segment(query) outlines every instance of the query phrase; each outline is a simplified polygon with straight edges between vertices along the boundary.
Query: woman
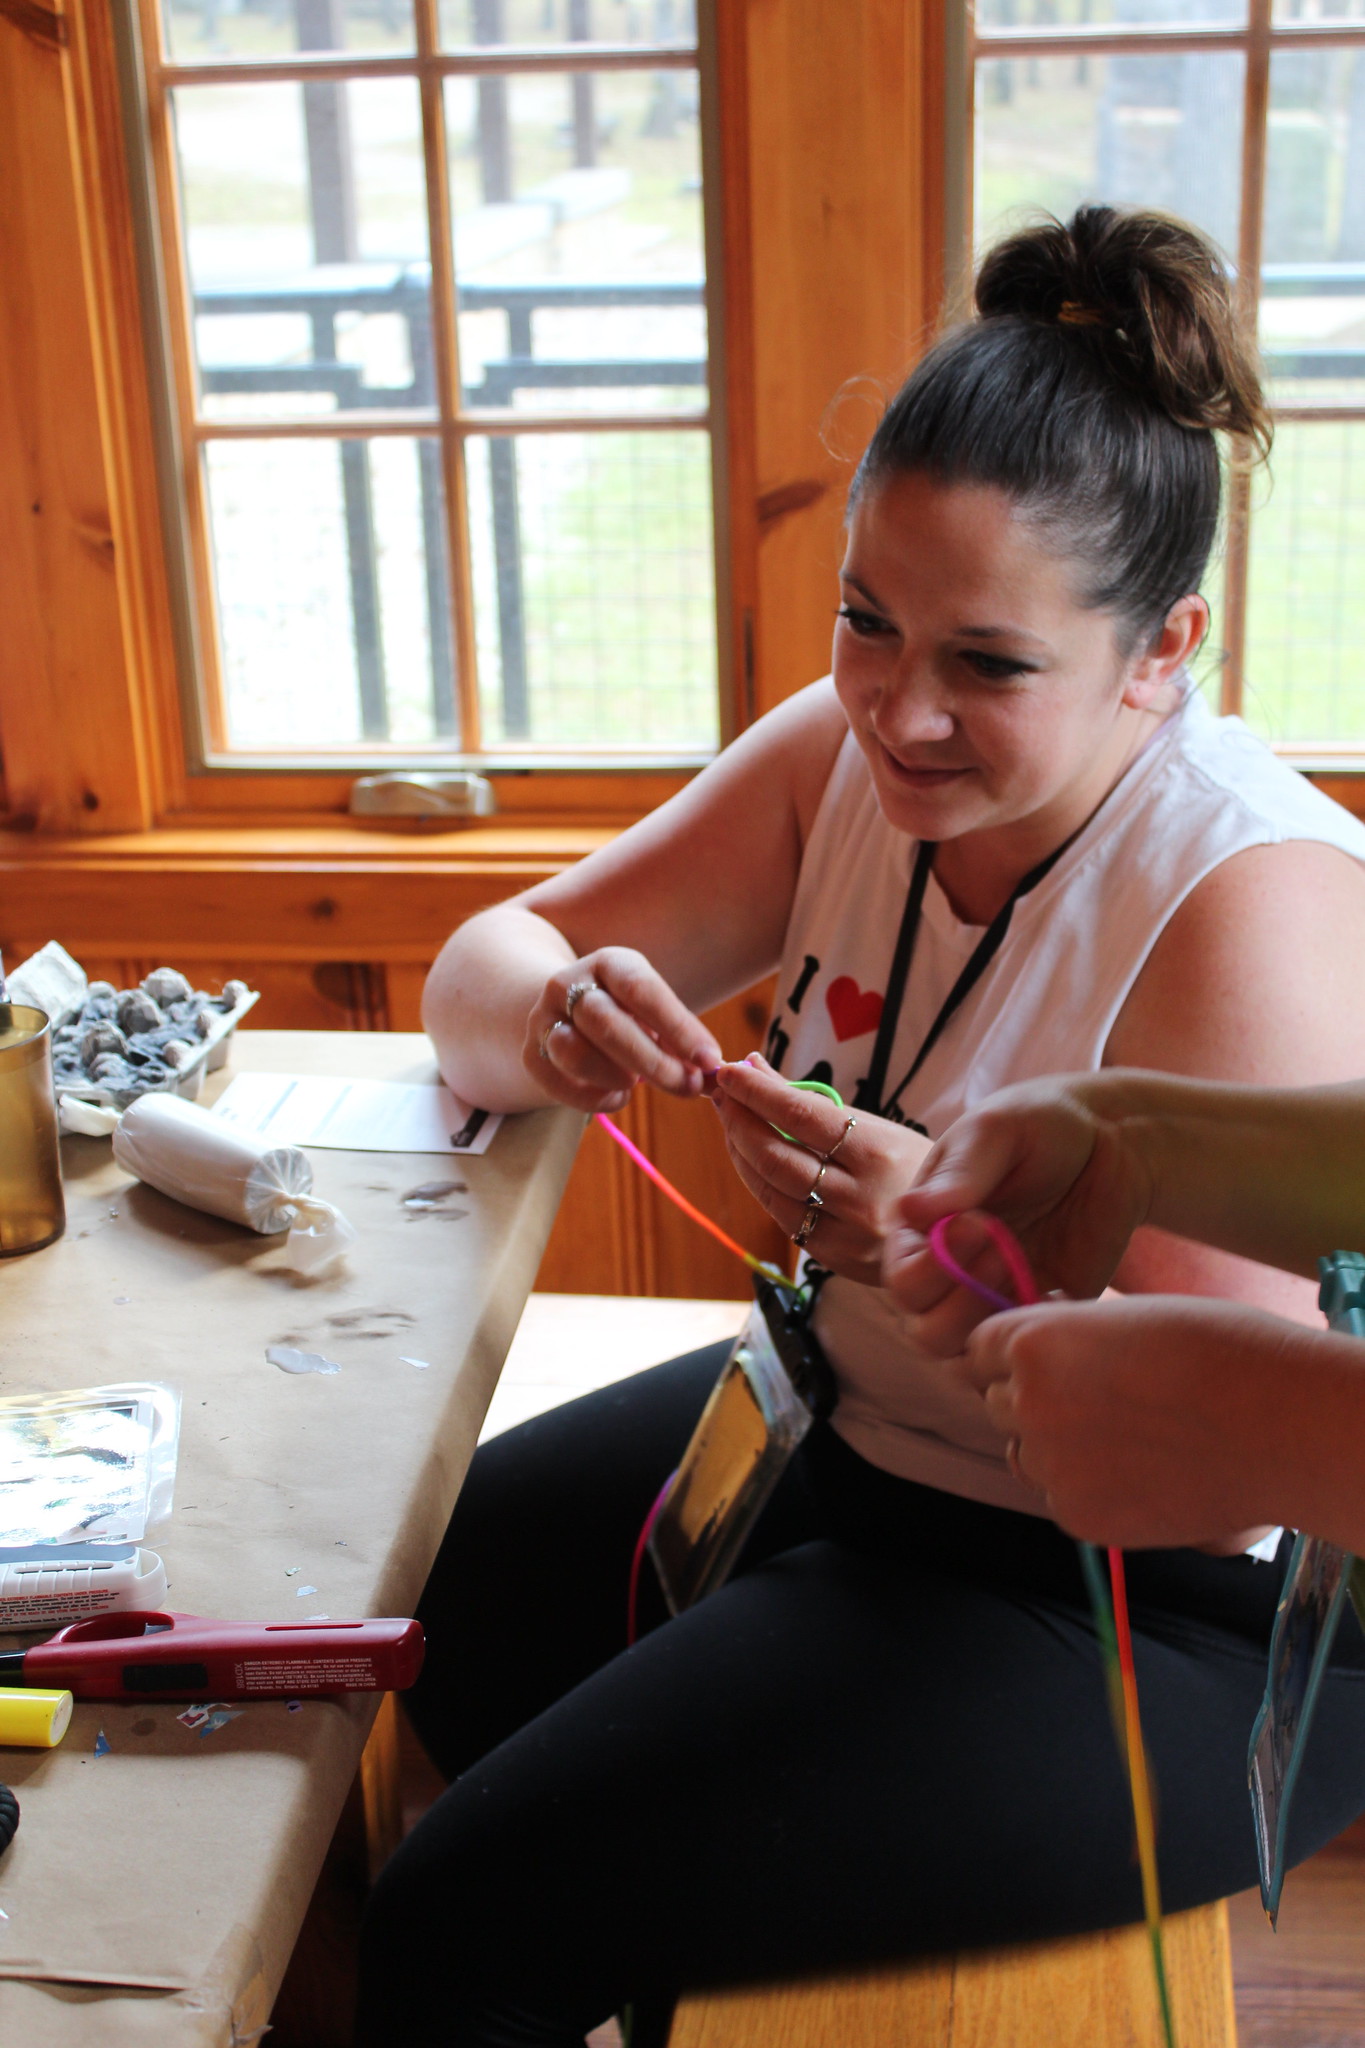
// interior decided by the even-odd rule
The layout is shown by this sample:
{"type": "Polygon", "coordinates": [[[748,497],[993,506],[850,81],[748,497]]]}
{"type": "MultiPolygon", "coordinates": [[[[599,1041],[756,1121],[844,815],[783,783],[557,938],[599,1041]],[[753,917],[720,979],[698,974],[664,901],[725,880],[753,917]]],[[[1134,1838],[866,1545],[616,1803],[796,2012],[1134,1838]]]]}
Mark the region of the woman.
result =
{"type": "MultiPolygon", "coordinates": [[[[929,1157],[888,1241],[886,1279],[927,1345],[949,1357],[968,1347],[960,1368],[1013,1444],[1012,1461],[1061,1525],[1084,1539],[1129,1546],[1218,1543],[1245,1521],[1264,1518],[1317,1533],[1353,1552],[1365,1551],[1365,1351],[1356,1337],[1297,1326],[1240,1303],[1161,1297],[1058,1302],[980,1322],[980,1308],[942,1275],[919,1234],[940,1218],[980,1205],[1011,1221],[1025,1237],[1041,1282],[1083,1296],[1100,1291],[1138,1228],[1153,1225],[1309,1276],[1333,1247],[1365,1248],[1365,1087],[1359,1082],[1312,1090],[1253,1089],[1113,1070],[1021,1085],[963,1118],[929,1157]]],[[[964,1216],[953,1249],[971,1257],[974,1222],[964,1216]]]]}
{"type": "MultiPolygon", "coordinates": [[[[625,1572],[640,1522],[687,1440],[720,1361],[703,1352],[537,1420],[479,1453],[425,1594],[430,1661],[412,1707],[424,1742],[455,1782],[388,1867],[366,1923],[362,2040],[566,2045],[626,2002],[650,2041],[679,1988],[1114,1924],[1141,1912],[1128,1813],[1074,1549],[1005,1464],[1006,1441],[953,1368],[920,1347],[879,1284],[886,1212],[935,1138],[980,1094],[1035,1073],[1119,1062],[1245,1081],[1320,1082],[1362,1069],[1365,961],[1365,832],[1192,695],[1186,672],[1209,618],[1199,587],[1219,518],[1218,432],[1265,442],[1266,416],[1217,257],[1180,223],[1096,207],[1006,241],[982,266],[975,322],[939,343],[888,409],[854,480],[832,680],[801,692],[743,736],[678,797],[578,868],[467,924],[432,971],[425,1014],[451,1084],[491,1108],[618,1108],[639,1079],[684,1097],[710,1090],[747,1185],[828,1274],[815,1323],[839,1379],[839,1406],[790,1467],[727,1586],[622,1653],[625,1572]],[[697,1012],[780,966],[767,1061],[727,1067],[697,1012]],[[781,1076],[832,1078],[853,1112],[790,1090],[781,1076]]],[[[1147,1729],[1163,1797],[1163,1879],[1174,1908],[1252,1881],[1243,1760],[1278,1583],[1263,1563],[1182,1552],[1136,1560],[1131,1574],[1147,1729]]],[[[1145,1232],[1121,1268],[1122,1286],[1216,1292],[1302,1314],[1302,1282],[1145,1232]]],[[[1354,1672],[1327,1688],[1317,1774],[1298,1808],[1309,1848],[1365,1803],[1365,1736],[1354,1672]]]]}

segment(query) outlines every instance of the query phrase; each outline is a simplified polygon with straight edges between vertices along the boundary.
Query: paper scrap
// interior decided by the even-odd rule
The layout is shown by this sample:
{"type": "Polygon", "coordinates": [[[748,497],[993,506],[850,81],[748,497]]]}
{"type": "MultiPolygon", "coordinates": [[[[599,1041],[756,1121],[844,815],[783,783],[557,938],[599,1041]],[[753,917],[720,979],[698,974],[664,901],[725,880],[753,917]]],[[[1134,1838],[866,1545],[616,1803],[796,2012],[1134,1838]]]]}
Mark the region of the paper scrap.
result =
{"type": "Polygon", "coordinates": [[[316,1595],[318,1590],[314,1585],[304,1585],[296,1590],[296,1597],[304,1597],[316,1595]]]}
{"type": "Polygon", "coordinates": [[[296,1576],[302,1568],[297,1566],[285,1568],[284,1576],[296,1576]]]}
{"type": "Polygon", "coordinates": [[[430,1370],[429,1362],[414,1357],[400,1356],[400,1362],[421,1370],[430,1370]]]}
{"type": "Polygon", "coordinates": [[[266,1348],[266,1359],[284,1372],[297,1375],[315,1373],[326,1375],[337,1374],[341,1369],[338,1363],[327,1359],[323,1354],[303,1351],[294,1347],[282,1345],[271,1345],[266,1348]]]}
{"type": "Polygon", "coordinates": [[[101,1728],[97,1733],[94,1749],[94,1754],[97,1759],[105,1756],[111,1753],[111,1745],[104,1730],[101,1728]]]}
{"type": "Polygon", "coordinates": [[[175,1717],[177,1721],[203,1738],[215,1732],[241,1716],[243,1709],[235,1708],[224,1702],[210,1702],[191,1706],[175,1717]]]}
{"type": "Polygon", "coordinates": [[[248,1072],[234,1077],[212,1113],[271,1142],[351,1151],[463,1153],[478,1155],[486,1151],[502,1117],[474,1108],[458,1099],[442,1084],[410,1084],[248,1072]]]}

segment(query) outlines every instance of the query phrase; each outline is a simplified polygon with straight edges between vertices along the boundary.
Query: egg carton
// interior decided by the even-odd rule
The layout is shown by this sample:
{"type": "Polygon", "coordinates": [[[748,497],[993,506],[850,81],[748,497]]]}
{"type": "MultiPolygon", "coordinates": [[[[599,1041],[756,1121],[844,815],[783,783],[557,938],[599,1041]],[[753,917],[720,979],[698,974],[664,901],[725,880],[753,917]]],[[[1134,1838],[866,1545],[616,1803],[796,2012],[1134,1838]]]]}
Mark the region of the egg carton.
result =
{"type": "Polygon", "coordinates": [[[197,989],[177,969],[155,968],[136,989],[116,990],[110,982],[88,982],[83,970],[53,942],[11,977],[11,999],[33,1001],[50,1016],[56,1093],[122,1110],[145,1093],[166,1091],[194,1101],[200,1093],[204,1075],[224,1065],[232,1032],[260,997],[240,981],[229,981],[218,997],[197,989]]]}

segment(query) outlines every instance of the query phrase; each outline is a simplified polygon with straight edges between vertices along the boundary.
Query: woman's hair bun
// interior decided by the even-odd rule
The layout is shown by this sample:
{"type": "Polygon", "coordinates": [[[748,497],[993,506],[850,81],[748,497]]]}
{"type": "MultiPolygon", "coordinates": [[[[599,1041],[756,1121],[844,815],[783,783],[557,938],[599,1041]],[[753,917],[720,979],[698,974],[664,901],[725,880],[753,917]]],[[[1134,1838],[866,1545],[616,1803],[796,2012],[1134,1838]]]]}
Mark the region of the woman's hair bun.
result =
{"type": "Polygon", "coordinates": [[[1097,355],[1116,378],[1151,400],[1183,428],[1223,432],[1249,440],[1263,456],[1271,443],[1271,420],[1261,388],[1256,350],[1236,311],[1228,270],[1213,244],[1185,222],[1151,211],[1087,204],[1066,225],[1052,217],[1021,230],[992,248],[976,279],[975,303],[982,320],[1011,317],[1060,327],[1097,355]]]}

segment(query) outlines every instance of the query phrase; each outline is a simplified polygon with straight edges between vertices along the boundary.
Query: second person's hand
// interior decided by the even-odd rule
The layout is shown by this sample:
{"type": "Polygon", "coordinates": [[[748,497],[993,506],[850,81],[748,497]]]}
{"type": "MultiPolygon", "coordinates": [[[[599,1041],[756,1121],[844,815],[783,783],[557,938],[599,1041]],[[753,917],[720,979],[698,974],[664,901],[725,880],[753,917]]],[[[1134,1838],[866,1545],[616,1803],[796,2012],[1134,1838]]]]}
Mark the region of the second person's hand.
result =
{"type": "MultiPolygon", "coordinates": [[[[938,1356],[956,1356],[989,1310],[943,1271],[925,1243],[931,1226],[944,1217],[982,1209],[1009,1225],[1023,1244],[1041,1289],[1081,1297],[1099,1294],[1111,1279],[1133,1232],[1146,1218],[1152,1195],[1140,1158],[1125,1140],[1121,1123],[1104,1113],[1105,1075],[1028,1082],[1001,1092],[959,1119],[927,1153],[914,1186],[900,1196],[887,1242],[883,1282],[915,1320],[915,1337],[938,1356]]],[[[989,1285],[1008,1291],[1008,1278],[984,1231],[967,1213],[952,1233],[955,1257],[989,1285]]]]}

